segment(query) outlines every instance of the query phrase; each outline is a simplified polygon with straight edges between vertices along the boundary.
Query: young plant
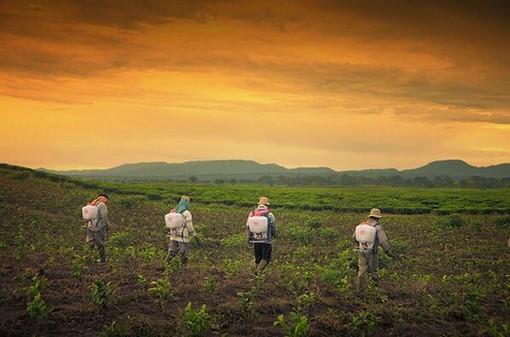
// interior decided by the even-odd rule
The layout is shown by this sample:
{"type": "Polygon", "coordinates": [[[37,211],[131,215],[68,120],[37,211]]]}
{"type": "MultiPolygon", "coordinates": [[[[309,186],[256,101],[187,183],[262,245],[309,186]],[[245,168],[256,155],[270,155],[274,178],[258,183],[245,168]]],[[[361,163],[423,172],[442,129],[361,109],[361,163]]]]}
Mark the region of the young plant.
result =
{"type": "Polygon", "coordinates": [[[236,295],[241,298],[241,303],[240,305],[242,314],[246,316],[251,317],[253,312],[253,304],[252,300],[254,295],[252,292],[248,291],[249,292],[237,292],[236,295]]]}
{"type": "Polygon", "coordinates": [[[350,331],[352,336],[367,337],[373,335],[381,319],[374,314],[365,311],[361,311],[357,316],[352,316],[350,327],[350,331]]]}
{"type": "Polygon", "coordinates": [[[210,294],[211,293],[216,289],[217,285],[217,281],[214,277],[210,277],[206,276],[205,278],[205,282],[203,285],[203,289],[206,293],[210,294]]]}
{"type": "Polygon", "coordinates": [[[51,310],[47,307],[45,302],[40,293],[45,289],[47,285],[47,281],[45,278],[37,276],[32,277],[32,285],[28,288],[26,292],[27,296],[27,305],[26,310],[30,317],[40,320],[46,316],[51,310]]]}
{"type": "Polygon", "coordinates": [[[50,311],[50,310],[46,305],[40,293],[37,293],[36,295],[27,302],[27,305],[26,310],[30,317],[37,319],[35,320],[40,320],[44,318],[50,311]]]}
{"type": "Polygon", "coordinates": [[[289,321],[285,320],[284,315],[282,314],[278,316],[276,321],[272,324],[275,326],[280,326],[283,330],[285,337],[305,337],[308,335],[309,327],[309,320],[305,315],[301,316],[293,310],[290,314],[289,321]]]}
{"type": "Polygon", "coordinates": [[[190,301],[184,310],[180,314],[178,318],[178,323],[180,332],[182,336],[189,337],[198,337],[206,335],[210,332],[213,322],[213,318],[207,313],[205,304],[201,306],[199,310],[194,310],[190,301]]]}
{"type": "Polygon", "coordinates": [[[99,337],[120,337],[129,336],[129,327],[125,325],[121,324],[116,324],[118,323],[114,320],[111,324],[107,324],[103,326],[101,330],[98,334],[99,337]]]}
{"type": "Polygon", "coordinates": [[[173,288],[171,284],[168,280],[161,278],[157,279],[157,280],[150,282],[150,286],[147,291],[154,293],[161,302],[162,303],[165,301],[169,301],[173,299],[173,288]]]}
{"type": "Polygon", "coordinates": [[[76,256],[73,260],[71,264],[71,267],[72,273],[75,277],[80,278],[83,276],[84,272],[84,266],[88,258],[87,256],[76,256]]]}
{"type": "Polygon", "coordinates": [[[140,274],[138,274],[137,277],[137,282],[141,288],[146,289],[148,285],[149,284],[147,279],[144,275],[140,274]]]}
{"type": "Polygon", "coordinates": [[[113,293],[113,290],[111,286],[111,282],[105,283],[101,280],[97,280],[89,287],[91,290],[91,295],[93,302],[99,306],[101,310],[106,310],[108,302],[110,298],[113,293]]]}

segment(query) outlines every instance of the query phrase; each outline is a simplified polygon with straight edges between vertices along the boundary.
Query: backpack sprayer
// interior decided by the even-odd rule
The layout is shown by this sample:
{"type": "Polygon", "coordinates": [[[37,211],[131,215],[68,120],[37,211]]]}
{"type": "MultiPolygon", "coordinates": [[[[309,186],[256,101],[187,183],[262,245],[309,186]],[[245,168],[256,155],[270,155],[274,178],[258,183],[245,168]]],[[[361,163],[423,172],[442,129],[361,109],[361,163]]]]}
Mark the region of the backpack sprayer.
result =
{"type": "Polygon", "coordinates": [[[375,240],[376,232],[375,227],[371,226],[366,223],[362,223],[357,226],[355,232],[355,236],[356,240],[359,244],[358,248],[354,248],[355,251],[364,252],[369,252],[372,248],[375,240]]]}

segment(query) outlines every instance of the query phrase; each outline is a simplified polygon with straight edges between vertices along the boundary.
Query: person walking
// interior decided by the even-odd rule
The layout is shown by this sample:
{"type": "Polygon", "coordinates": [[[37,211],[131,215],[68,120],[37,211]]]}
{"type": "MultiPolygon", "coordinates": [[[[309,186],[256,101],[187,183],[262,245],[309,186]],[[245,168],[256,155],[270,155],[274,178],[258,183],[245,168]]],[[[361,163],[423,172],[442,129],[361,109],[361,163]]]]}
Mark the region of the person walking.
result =
{"type": "Polygon", "coordinates": [[[257,207],[249,213],[246,225],[246,234],[248,243],[253,244],[254,250],[256,269],[255,274],[262,272],[269,263],[272,256],[272,239],[276,237],[276,220],[273,214],[269,209],[269,199],[266,197],[260,197],[257,207]]]}
{"type": "Polygon", "coordinates": [[[178,205],[170,211],[169,215],[176,214],[181,214],[178,218],[180,222],[177,226],[166,226],[171,230],[168,234],[170,240],[170,244],[167,256],[165,260],[167,262],[171,261],[175,256],[180,255],[182,268],[186,268],[187,264],[189,248],[189,237],[192,236],[198,241],[198,237],[193,225],[191,212],[189,211],[190,201],[190,197],[185,195],[181,197],[178,205]]]}
{"type": "Polygon", "coordinates": [[[389,249],[388,240],[384,228],[378,223],[382,217],[380,209],[374,207],[370,212],[367,220],[361,223],[357,226],[352,238],[353,243],[355,244],[354,248],[358,251],[358,266],[359,266],[356,291],[359,295],[365,290],[365,283],[364,276],[368,269],[376,288],[379,283],[378,268],[379,264],[378,251],[379,244],[382,247],[385,253],[394,259],[399,258],[389,249]]]}
{"type": "Polygon", "coordinates": [[[86,242],[90,250],[93,251],[95,246],[99,247],[98,248],[99,254],[99,258],[96,262],[106,262],[106,254],[105,250],[108,231],[110,224],[108,213],[108,206],[107,208],[108,196],[105,194],[99,194],[95,199],[87,204],[95,206],[98,208],[98,212],[96,220],[91,220],[87,222],[87,231],[86,242]]]}

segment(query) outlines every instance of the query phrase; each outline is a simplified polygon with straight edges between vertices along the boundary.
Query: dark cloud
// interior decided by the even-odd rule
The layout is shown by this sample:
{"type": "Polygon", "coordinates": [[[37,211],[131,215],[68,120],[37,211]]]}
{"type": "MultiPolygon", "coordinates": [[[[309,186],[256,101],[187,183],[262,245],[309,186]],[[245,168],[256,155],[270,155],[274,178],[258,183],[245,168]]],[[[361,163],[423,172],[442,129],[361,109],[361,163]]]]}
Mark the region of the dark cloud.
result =
{"type": "MultiPolygon", "coordinates": [[[[87,77],[118,69],[182,71],[214,71],[237,77],[253,72],[261,79],[259,83],[250,83],[250,87],[260,91],[277,89],[283,92],[293,87],[313,94],[329,96],[342,95],[378,100],[389,107],[400,106],[402,101],[419,104],[428,103],[457,110],[451,117],[466,120],[470,111],[482,111],[469,116],[473,120],[489,120],[499,123],[507,123],[510,109],[510,50],[510,1],[440,1],[312,0],[299,2],[180,0],[176,1],[156,0],[19,0],[0,3],[0,71],[22,77],[87,77]],[[215,23],[223,28],[261,30],[261,35],[232,35],[238,38],[245,36],[285,44],[285,37],[321,38],[342,36],[351,39],[377,56],[377,48],[393,49],[396,56],[401,50],[415,55],[430,56],[449,64],[450,68],[423,69],[375,60],[369,64],[292,59],[292,55],[277,55],[278,50],[254,51],[268,56],[263,60],[251,57],[249,47],[243,52],[223,41],[217,45],[202,41],[191,33],[171,49],[142,39],[147,31],[177,20],[191,24],[215,23]],[[272,40],[271,32],[280,34],[281,41],[272,40]]],[[[441,116],[441,112],[427,111],[423,115],[441,116]]],[[[160,43],[172,44],[172,36],[168,37],[160,43]]]]}

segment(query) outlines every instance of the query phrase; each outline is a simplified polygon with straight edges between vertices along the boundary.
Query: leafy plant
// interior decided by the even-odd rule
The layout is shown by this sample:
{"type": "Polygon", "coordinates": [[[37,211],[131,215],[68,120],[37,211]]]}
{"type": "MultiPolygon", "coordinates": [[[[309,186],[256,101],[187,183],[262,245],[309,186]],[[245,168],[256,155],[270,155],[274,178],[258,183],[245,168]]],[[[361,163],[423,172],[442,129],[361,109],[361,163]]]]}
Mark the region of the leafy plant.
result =
{"type": "Polygon", "coordinates": [[[26,309],[28,314],[33,318],[40,320],[46,316],[50,311],[50,310],[46,305],[40,293],[37,293],[36,295],[27,302],[27,306],[26,309]]]}
{"type": "Polygon", "coordinates": [[[479,334],[484,336],[495,337],[505,337],[510,336],[510,324],[499,324],[493,319],[489,319],[487,323],[487,326],[482,329],[481,330],[479,334]]]}
{"type": "Polygon", "coordinates": [[[245,315],[251,317],[252,313],[253,305],[252,299],[254,294],[252,292],[248,291],[246,292],[237,292],[236,295],[241,298],[241,312],[245,315]]]}
{"type": "Polygon", "coordinates": [[[225,262],[226,275],[228,279],[233,279],[234,277],[237,273],[241,266],[241,261],[228,258],[227,258],[225,262]]]}
{"type": "Polygon", "coordinates": [[[351,336],[367,337],[373,335],[381,319],[374,314],[366,311],[362,311],[357,315],[352,316],[349,328],[351,336]]]}
{"type": "Polygon", "coordinates": [[[80,278],[83,276],[84,272],[84,266],[87,259],[87,256],[74,256],[76,257],[72,260],[71,267],[72,272],[73,276],[80,278]]]}
{"type": "Polygon", "coordinates": [[[190,301],[185,308],[178,317],[178,322],[179,330],[182,336],[191,337],[198,337],[206,335],[212,329],[213,319],[206,310],[206,306],[204,303],[198,310],[194,310],[190,301]]]}
{"type": "Polygon", "coordinates": [[[140,274],[138,274],[137,277],[137,282],[143,289],[147,288],[148,284],[149,284],[147,279],[144,275],[140,274]]]}
{"type": "Polygon", "coordinates": [[[107,307],[108,302],[110,298],[113,293],[113,290],[111,286],[111,282],[106,283],[100,280],[96,280],[89,288],[91,289],[91,295],[93,302],[99,306],[104,311],[107,307]]]}
{"type": "Polygon", "coordinates": [[[161,303],[164,301],[168,301],[173,299],[173,288],[169,280],[161,278],[158,278],[157,280],[150,282],[150,286],[147,291],[154,293],[161,302],[161,303]]]}
{"type": "Polygon", "coordinates": [[[205,282],[203,286],[203,288],[205,292],[210,294],[211,293],[216,289],[217,285],[217,279],[213,277],[210,277],[206,276],[205,278],[205,282]]]}
{"type": "Polygon", "coordinates": [[[128,326],[121,324],[116,324],[118,323],[114,320],[112,323],[104,325],[101,330],[98,334],[99,337],[124,337],[129,336],[129,330],[130,330],[128,326]]]}
{"type": "Polygon", "coordinates": [[[281,327],[286,337],[305,337],[308,335],[309,327],[309,320],[305,315],[301,316],[293,310],[290,314],[289,320],[286,320],[283,314],[279,315],[273,325],[281,327]]]}

